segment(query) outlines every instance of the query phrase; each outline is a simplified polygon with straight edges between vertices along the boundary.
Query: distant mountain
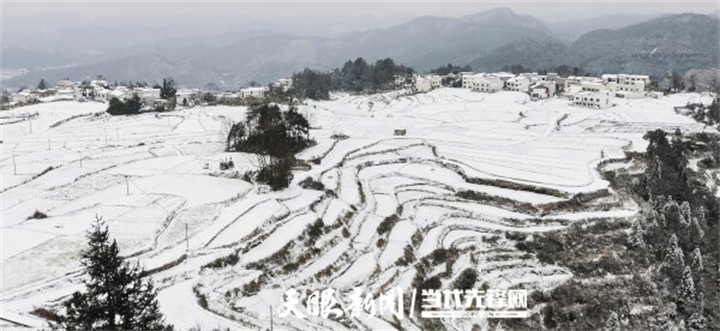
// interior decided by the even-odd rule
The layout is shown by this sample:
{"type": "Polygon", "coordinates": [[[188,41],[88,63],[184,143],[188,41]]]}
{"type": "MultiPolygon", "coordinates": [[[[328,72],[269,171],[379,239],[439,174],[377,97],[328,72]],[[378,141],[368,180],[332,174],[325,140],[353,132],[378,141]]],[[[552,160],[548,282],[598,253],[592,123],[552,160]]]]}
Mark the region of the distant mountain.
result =
{"type": "MultiPolygon", "coordinates": [[[[584,34],[572,44],[561,41],[540,21],[530,16],[516,14],[506,7],[458,18],[422,17],[393,27],[342,34],[334,37],[301,36],[267,30],[241,33],[228,32],[220,35],[188,37],[176,36],[142,49],[115,53],[114,57],[94,55],[89,62],[61,68],[41,68],[29,66],[30,56],[47,59],[49,54],[28,54],[23,61],[21,52],[5,54],[4,62],[25,64],[31,70],[28,74],[3,81],[4,86],[34,85],[42,77],[51,82],[67,77],[78,79],[95,76],[100,73],[111,80],[125,80],[159,82],[163,77],[172,76],[182,85],[200,87],[212,81],[231,89],[242,86],[252,80],[267,83],[308,67],[319,69],[330,69],[341,66],[346,60],[362,57],[370,61],[386,57],[423,71],[448,63],[469,64],[476,70],[489,71],[516,64],[535,69],[552,69],[562,64],[577,66],[596,72],[633,72],[663,76],[670,70],[683,71],[692,68],[708,68],[718,64],[718,20],[706,15],[687,14],[664,17],[614,30],[598,30],[584,34]]],[[[58,63],[69,63],[66,56],[58,63]]]]}
{"type": "Polygon", "coordinates": [[[601,29],[609,29],[614,30],[626,27],[635,24],[643,22],[659,17],[661,15],[642,15],[620,14],[614,15],[607,15],[581,20],[572,20],[549,23],[545,23],[555,36],[566,42],[571,43],[585,33],[601,29]]]}
{"type": "Polygon", "coordinates": [[[617,30],[599,30],[583,34],[571,47],[576,63],[586,70],[596,73],[605,72],[624,72],[643,73],[662,77],[673,71],[682,73],[690,69],[717,68],[719,61],[720,45],[718,20],[707,15],[691,14],[682,14],[658,18],[617,30]]]}

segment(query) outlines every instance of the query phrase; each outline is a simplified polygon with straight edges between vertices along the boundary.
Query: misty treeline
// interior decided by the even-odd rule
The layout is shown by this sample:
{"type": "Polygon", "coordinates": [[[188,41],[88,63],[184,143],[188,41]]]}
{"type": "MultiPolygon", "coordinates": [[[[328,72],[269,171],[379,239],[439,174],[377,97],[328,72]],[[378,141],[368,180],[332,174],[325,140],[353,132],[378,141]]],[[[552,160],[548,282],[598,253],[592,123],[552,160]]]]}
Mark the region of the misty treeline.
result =
{"type": "Polygon", "coordinates": [[[537,235],[531,240],[521,240],[516,244],[519,249],[535,253],[541,262],[561,264],[572,271],[576,277],[552,290],[533,292],[529,301],[532,305],[544,304],[539,313],[528,320],[502,320],[507,328],[534,329],[544,328],[562,330],[574,329],[635,330],[700,330],[713,329],[720,324],[720,237],[720,202],[716,195],[717,184],[710,175],[720,170],[720,135],[708,133],[683,134],[678,131],[670,134],[658,129],[644,135],[649,144],[645,153],[628,152],[627,161],[640,164],[645,171],[610,170],[603,173],[616,191],[639,203],[642,212],[633,219],[597,220],[591,223],[572,225],[564,232],[537,235]]]}
{"type": "Polygon", "coordinates": [[[329,100],[329,91],[335,91],[359,92],[376,93],[395,89],[400,85],[411,82],[414,70],[409,67],[395,63],[392,58],[381,59],[371,64],[361,57],[353,61],[349,60],[340,68],[328,71],[320,71],[308,69],[293,74],[293,88],[298,96],[316,100],[329,100]]]}
{"type": "Polygon", "coordinates": [[[172,330],[173,326],[165,323],[165,319],[160,311],[157,299],[157,291],[151,279],[144,277],[146,272],[138,265],[128,263],[120,254],[117,242],[110,239],[109,231],[105,222],[98,216],[87,234],[88,246],[82,253],[81,263],[84,269],[83,282],[85,289],[74,293],[68,300],[62,303],[62,308],[58,313],[45,309],[38,309],[35,313],[50,319],[52,328],[64,330],[172,330]]]}
{"type": "Polygon", "coordinates": [[[232,124],[227,139],[227,152],[243,152],[257,154],[260,171],[247,177],[254,175],[254,179],[268,185],[274,190],[282,189],[288,186],[291,180],[291,169],[296,162],[294,155],[314,143],[310,138],[309,133],[310,127],[307,118],[299,113],[296,107],[292,106],[285,112],[277,104],[264,104],[251,107],[248,111],[245,121],[232,124]]]}

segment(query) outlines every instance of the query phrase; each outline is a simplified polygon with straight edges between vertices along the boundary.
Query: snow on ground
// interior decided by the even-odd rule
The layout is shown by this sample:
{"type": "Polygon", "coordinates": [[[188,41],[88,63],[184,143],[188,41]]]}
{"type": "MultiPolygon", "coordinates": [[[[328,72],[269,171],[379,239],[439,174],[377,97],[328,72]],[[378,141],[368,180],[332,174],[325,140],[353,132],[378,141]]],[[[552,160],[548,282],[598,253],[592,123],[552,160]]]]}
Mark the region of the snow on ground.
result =
{"type": "MultiPolygon", "coordinates": [[[[149,268],[163,268],[153,276],[160,286],[160,308],[177,329],[233,328],[269,325],[269,304],[279,305],[284,288],[323,289],[332,286],[344,292],[357,285],[370,289],[409,286],[415,274],[414,266],[399,263],[409,245],[416,260],[444,247],[461,251],[446,284],[466,268],[476,268],[487,285],[548,288],[572,276],[565,268],[544,264],[518,250],[502,233],[562,231],[572,222],[635,217],[636,209],[632,203],[621,203],[607,211],[558,211],[544,217],[517,206],[559,203],[580,192],[591,193],[609,187],[594,168],[602,159],[623,157],[625,150],[644,150],[643,133],[653,129],[703,131],[704,127],[673,111],[673,107],[704,98],[697,94],[677,94],[656,99],[616,100],[618,106],[602,110],[571,107],[563,97],[530,103],[528,96],[517,92],[477,93],[466,90],[443,88],[425,94],[405,95],[403,91],[368,96],[334,95],[332,101],[310,102],[299,109],[309,117],[318,144],[298,154],[299,159],[312,160],[310,171],[294,171],[293,185],[285,191],[260,194],[251,183],[231,178],[230,173],[256,169],[254,155],[224,152],[225,138],[231,124],[244,118],[246,107],[198,107],[169,113],[114,117],[103,113],[106,103],[55,101],[2,112],[0,173],[2,201],[2,261],[1,318],[32,325],[43,325],[43,321],[28,312],[38,305],[49,304],[78,289],[78,257],[85,244],[84,234],[97,214],[107,221],[123,252],[149,268]],[[254,296],[232,294],[264,273],[251,267],[255,261],[273,274],[254,296]],[[201,269],[203,265],[239,251],[239,264],[217,269],[201,269]],[[326,191],[303,190],[296,185],[307,176],[324,183],[326,191]],[[304,231],[319,218],[326,226],[319,238],[308,238],[304,231]],[[484,194],[488,200],[475,201],[460,199],[455,193],[468,190],[484,194]],[[382,235],[376,228],[387,217],[397,213],[400,220],[382,235]],[[209,309],[199,307],[193,288],[197,287],[209,295],[209,309]],[[219,161],[232,157],[237,169],[219,171],[219,161]],[[294,272],[282,271],[289,262],[298,262],[294,272]],[[393,136],[394,129],[407,129],[407,137],[393,136]],[[275,254],[292,242],[285,258],[275,254]],[[48,218],[30,218],[37,210],[48,218]],[[334,140],[334,134],[345,134],[348,139],[334,140]]],[[[372,328],[389,326],[388,319],[352,320],[357,327],[372,328]]],[[[298,321],[276,317],[277,326],[291,326],[298,321]]],[[[336,330],[345,326],[328,320],[323,327],[336,330]]],[[[441,275],[446,267],[443,263],[433,270],[441,275]]]]}

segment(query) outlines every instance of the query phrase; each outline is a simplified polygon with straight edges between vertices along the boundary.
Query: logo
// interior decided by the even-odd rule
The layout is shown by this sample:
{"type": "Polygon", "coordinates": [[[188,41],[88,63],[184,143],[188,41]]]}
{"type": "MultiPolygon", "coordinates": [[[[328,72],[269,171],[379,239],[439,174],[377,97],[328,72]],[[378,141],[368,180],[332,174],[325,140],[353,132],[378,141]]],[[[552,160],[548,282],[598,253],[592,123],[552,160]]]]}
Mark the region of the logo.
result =
{"type": "Polygon", "coordinates": [[[277,312],[280,317],[292,315],[303,319],[309,316],[320,317],[324,319],[346,315],[353,317],[359,317],[363,314],[370,316],[382,315],[387,312],[399,319],[405,318],[405,305],[409,304],[408,317],[413,318],[416,312],[416,301],[419,305],[419,318],[525,318],[529,316],[527,309],[527,290],[520,289],[504,290],[494,290],[490,289],[485,291],[476,289],[465,290],[453,289],[445,290],[423,289],[419,293],[421,297],[418,303],[418,291],[413,288],[408,294],[402,289],[397,287],[376,297],[371,294],[364,293],[360,288],[356,288],[342,301],[337,298],[338,292],[331,288],[320,291],[313,291],[304,299],[305,305],[301,305],[301,295],[296,289],[292,288],[284,292],[284,302],[277,312]],[[345,309],[341,309],[341,302],[345,302],[345,309]]]}

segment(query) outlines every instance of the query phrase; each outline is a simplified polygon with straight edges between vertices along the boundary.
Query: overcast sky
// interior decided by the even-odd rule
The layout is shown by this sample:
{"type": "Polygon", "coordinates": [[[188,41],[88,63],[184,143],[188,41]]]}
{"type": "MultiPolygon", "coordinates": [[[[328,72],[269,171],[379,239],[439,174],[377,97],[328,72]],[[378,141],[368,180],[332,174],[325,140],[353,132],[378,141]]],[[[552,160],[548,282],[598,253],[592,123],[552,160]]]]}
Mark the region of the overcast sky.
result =
{"type": "Polygon", "coordinates": [[[3,1],[3,19],[9,19],[15,24],[19,18],[55,16],[66,24],[80,23],[78,18],[105,21],[120,21],[138,23],[158,23],[177,22],[179,18],[207,20],[207,24],[226,23],[237,18],[252,18],[257,20],[282,22],[287,19],[305,17],[365,17],[369,16],[388,17],[410,17],[431,15],[456,17],[499,7],[508,7],[520,14],[527,14],[551,21],[557,21],[587,18],[611,14],[650,14],[691,12],[708,14],[718,10],[718,0],[692,1],[539,1],[528,0],[512,2],[504,1],[413,2],[409,1],[277,1],[267,2],[220,1],[214,2],[163,1],[101,1],[94,2],[44,1],[40,2],[20,1],[3,1]]]}

